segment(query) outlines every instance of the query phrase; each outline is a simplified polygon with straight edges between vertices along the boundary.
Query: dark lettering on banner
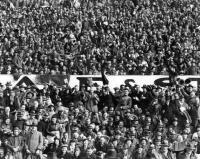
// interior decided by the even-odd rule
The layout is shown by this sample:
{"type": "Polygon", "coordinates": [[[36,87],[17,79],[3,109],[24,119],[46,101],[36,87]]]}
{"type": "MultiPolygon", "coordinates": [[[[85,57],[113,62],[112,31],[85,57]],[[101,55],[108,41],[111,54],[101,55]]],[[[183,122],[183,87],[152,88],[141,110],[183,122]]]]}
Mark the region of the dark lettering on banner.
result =
{"type": "Polygon", "coordinates": [[[197,82],[197,86],[199,86],[200,84],[200,78],[187,78],[192,82],[197,82]]]}
{"type": "MultiPolygon", "coordinates": [[[[79,80],[79,86],[83,85],[83,84],[87,85],[88,77],[77,77],[77,80],[79,80]]],[[[98,81],[102,81],[102,78],[100,77],[89,77],[93,79],[91,80],[95,82],[96,81],[97,82],[98,81]]]]}
{"type": "Polygon", "coordinates": [[[126,86],[130,87],[134,87],[130,84],[133,83],[135,84],[135,80],[133,79],[126,79],[128,80],[124,80],[126,81],[124,82],[126,86]]]}
{"type": "Polygon", "coordinates": [[[167,77],[165,78],[159,78],[154,81],[154,84],[162,87],[170,86],[169,78],[167,77]],[[169,81],[167,83],[163,81],[169,81]]]}

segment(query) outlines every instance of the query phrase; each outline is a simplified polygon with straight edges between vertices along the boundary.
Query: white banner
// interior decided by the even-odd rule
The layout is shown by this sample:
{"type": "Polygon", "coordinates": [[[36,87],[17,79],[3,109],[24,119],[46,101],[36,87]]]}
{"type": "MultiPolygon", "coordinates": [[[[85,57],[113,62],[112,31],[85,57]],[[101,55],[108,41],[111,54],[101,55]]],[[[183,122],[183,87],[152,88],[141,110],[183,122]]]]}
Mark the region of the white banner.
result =
{"type": "MultiPolygon", "coordinates": [[[[65,83],[69,81],[69,86],[72,87],[76,86],[76,85],[80,87],[83,84],[87,84],[89,78],[93,84],[95,83],[101,86],[103,85],[102,78],[100,75],[72,75],[67,78],[63,76],[53,76],[49,75],[48,78],[44,78],[45,76],[44,77],[39,75],[23,75],[18,78],[17,78],[12,75],[0,75],[0,81],[4,86],[7,82],[11,82],[13,88],[14,87],[20,84],[25,82],[25,84],[30,85],[30,84],[35,85],[40,89],[42,89],[44,84],[50,82],[48,81],[53,81],[53,83],[59,86],[61,86],[65,83]]],[[[109,86],[112,90],[115,87],[120,87],[120,85],[125,84],[123,85],[133,86],[136,84],[140,86],[147,85],[158,85],[162,87],[169,85],[169,77],[167,76],[161,76],[157,75],[149,76],[140,76],[134,75],[136,76],[127,75],[129,76],[106,76],[109,82],[109,86]]],[[[179,78],[184,80],[189,79],[190,79],[191,83],[194,87],[197,87],[200,83],[200,76],[179,76],[179,78]]]]}

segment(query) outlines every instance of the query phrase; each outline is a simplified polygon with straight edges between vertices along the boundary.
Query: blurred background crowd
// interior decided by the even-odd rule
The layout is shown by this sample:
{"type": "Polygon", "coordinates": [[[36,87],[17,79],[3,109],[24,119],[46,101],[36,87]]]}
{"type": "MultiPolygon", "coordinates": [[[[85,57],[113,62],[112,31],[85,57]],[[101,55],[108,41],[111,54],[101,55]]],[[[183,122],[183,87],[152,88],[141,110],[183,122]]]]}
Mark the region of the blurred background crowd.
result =
{"type": "Polygon", "coordinates": [[[10,74],[14,73],[25,74],[98,74],[101,70],[101,64],[107,64],[107,74],[114,75],[155,75],[180,74],[195,75],[199,73],[199,41],[200,37],[199,10],[199,0],[124,0],[120,1],[116,0],[74,0],[70,1],[64,0],[57,1],[51,0],[20,0],[16,1],[10,0],[2,0],[0,3],[0,41],[0,73],[5,74],[10,74]]]}

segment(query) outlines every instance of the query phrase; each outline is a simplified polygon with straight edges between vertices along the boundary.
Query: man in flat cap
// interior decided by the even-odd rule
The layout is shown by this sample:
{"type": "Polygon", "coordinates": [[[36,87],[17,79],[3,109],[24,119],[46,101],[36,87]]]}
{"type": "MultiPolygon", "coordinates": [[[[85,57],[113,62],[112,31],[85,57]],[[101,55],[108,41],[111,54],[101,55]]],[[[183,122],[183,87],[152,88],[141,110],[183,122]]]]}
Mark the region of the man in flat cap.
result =
{"type": "Polygon", "coordinates": [[[122,113],[126,110],[131,108],[132,106],[132,100],[130,96],[129,97],[129,92],[128,88],[125,88],[124,91],[124,95],[122,96],[120,101],[119,102],[118,106],[117,106],[116,110],[118,110],[122,111],[122,113]]]}
{"type": "Polygon", "coordinates": [[[37,131],[37,128],[38,124],[39,123],[35,122],[33,123],[32,123],[31,127],[31,131],[28,135],[25,142],[25,147],[27,155],[27,159],[38,159],[41,154],[41,152],[43,144],[43,137],[41,132],[37,131]]]}

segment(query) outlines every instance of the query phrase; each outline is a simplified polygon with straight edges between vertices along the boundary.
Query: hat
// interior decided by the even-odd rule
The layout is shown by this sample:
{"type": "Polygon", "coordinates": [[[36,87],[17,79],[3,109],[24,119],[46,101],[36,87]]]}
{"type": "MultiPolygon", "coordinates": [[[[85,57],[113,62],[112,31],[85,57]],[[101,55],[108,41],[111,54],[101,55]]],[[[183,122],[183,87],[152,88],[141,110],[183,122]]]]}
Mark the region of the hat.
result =
{"type": "Polygon", "coordinates": [[[144,137],[143,138],[142,136],[141,141],[143,140],[147,140],[146,141],[148,140],[144,137]]]}
{"type": "Polygon", "coordinates": [[[57,118],[57,115],[55,114],[51,117],[53,118],[57,118]]]}
{"type": "Polygon", "coordinates": [[[114,87],[114,90],[119,90],[119,88],[118,87],[114,87]]]}
{"type": "Polygon", "coordinates": [[[96,154],[97,157],[101,157],[103,154],[103,152],[102,151],[98,151],[96,154]]]}
{"type": "Polygon", "coordinates": [[[38,106],[38,109],[44,109],[44,108],[40,103],[38,106]]]}
{"type": "Polygon", "coordinates": [[[68,147],[68,145],[67,144],[63,144],[62,143],[61,148],[64,147],[68,147]]]}
{"type": "Polygon", "coordinates": [[[11,82],[7,82],[6,85],[7,86],[12,86],[11,82]]]}
{"type": "Polygon", "coordinates": [[[45,112],[43,116],[48,117],[49,115],[47,112],[46,113],[45,112]]]}
{"type": "Polygon", "coordinates": [[[16,125],[15,125],[13,130],[20,130],[18,126],[16,125]]]}
{"type": "Polygon", "coordinates": [[[194,87],[190,84],[187,86],[192,88],[194,87]]]}
{"type": "Polygon", "coordinates": [[[160,146],[165,147],[169,147],[169,144],[165,143],[164,143],[160,146]]]}
{"type": "Polygon", "coordinates": [[[196,149],[194,144],[190,143],[186,145],[186,149],[193,150],[195,150],[196,149]]]}
{"type": "Polygon", "coordinates": [[[146,87],[148,86],[144,85],[140,88],[148,88],[146,87]]]}
{"type": "Polygon", "coordinates": [[[34,110],[33,109],[30,113],[30,115],[36,115],[34,110]]]}

